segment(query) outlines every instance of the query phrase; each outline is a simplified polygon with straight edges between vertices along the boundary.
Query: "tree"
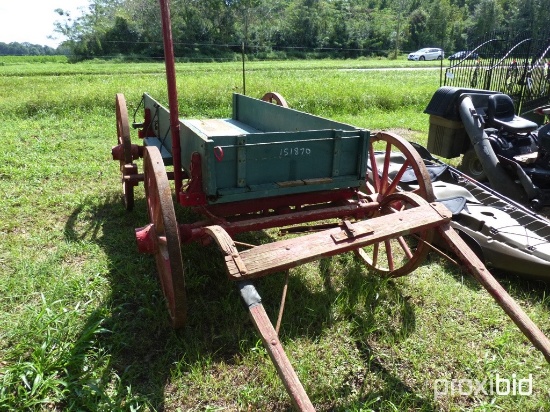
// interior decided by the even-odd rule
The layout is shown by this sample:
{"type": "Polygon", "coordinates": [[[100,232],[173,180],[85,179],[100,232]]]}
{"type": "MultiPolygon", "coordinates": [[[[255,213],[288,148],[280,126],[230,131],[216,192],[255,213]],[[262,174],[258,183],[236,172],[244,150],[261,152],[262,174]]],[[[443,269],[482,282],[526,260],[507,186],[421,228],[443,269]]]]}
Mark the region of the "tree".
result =
{"type": "Polygon", "coordinates": [[[41,55],[52,55],[56,54],[56,50],[48,46],[37,45],[25,42],[24,43],[12,42],[8,44],[0,41],[0,55],[15,55],[17,56],[32,55],[36,56],[41,55]]]}
{"type": "Polygon", "coordinates": [[[438,0],[440,1],[435,1],[431,4],[431,8],[426,23],[426,44],[423,46],[437,46],[443,48],[448,48],[448,42],[447,30],[451,14],[449,0],[438,0]]]}
{"type": "MultiPolygon", "coordinates": [[[[391,50],[395,56],[403,49],[413,50],[421,47],[438,46],[446,50],[473,49],[472,39],[478,38],[494,29],[511,29],[517,31],[533,27],[533,33],[543,33],[550,18],[550,9],[547,5],[548,0],[170,0],[174,46],[177,57],[206,55],[216,57],[238,51],[242,42],[256,50],[269,51],[273,47],[302,53],[323,48],[344,56],[353,57],[366,52],[387,55],[391,50]]],[[[76,20],[61,8],[56,10],[61,19],[56,23],[55,31],[68,39],[64,46],[70,48],[79,58],[93,58],[107,55],[138,54],[148,57],[163,57],[163,47],[159,5],[156,0],[90,0],[87,11],[76,20]]]]}
{"type": "Polygon", "coordinates": [[[100,57],[104,54],[103,44],[104,36],[109,29],[114,25],[117,11],[122,8],[123,0],[91,0],[88,8],[88,12],[76,19],[72,19],[70,13],[61,9],[54,10],[65,20],[56,22],[54,31],[59,33],[68,38],[67,42],[77,56],[84,58],[100,57]]]}
{"type": "Polygon", "coordinates": [[[137,48],[137,42],[139,42],[139,36],[137,30],[134,29],[132,24],[125,18],[120,16],[116,16],[114,26],[106,30],[101,41],[103,50],[107,54],[132,54],[137,48]]]}
{"type": "Polygon", "coordinates": [[[411,15],[409,21],[410,38],[409,43],[411,49],[417,49],[421,47],[426,43],[426,39],[428,14],[422,9],[416,9],[411,15]]]}
{"type": "Polygon", "coordinates": [[[499,4],[494,0],[480,0],[479,4],[475,7],[473,15],[471,19],[471,28],[470,33],[472,37],[482,37],[484,34],[501,28],[503,24],[503,11],[499,4]]]}
{"type": "Polygon", "coordinates": [[[394,0],[393,4],[393,8],[396,14],[396,21],[395,40],[394,57],[397,58],[402,43],[403,31],[404,31],[403,26],[405,22],[404,20],[404,16],[408,11],[409,0],[394,0]]]}
{"type": "Polygon", "coordinates": [[[285,29],[288,34],[286,37],[287,46],[302,47],[312,49],[318,47],[317,41],[320,33],[321,19],[320,15],[321,3],[322,0],[298,0],[291,3],[286,10],[285,23],[285,29]]]}

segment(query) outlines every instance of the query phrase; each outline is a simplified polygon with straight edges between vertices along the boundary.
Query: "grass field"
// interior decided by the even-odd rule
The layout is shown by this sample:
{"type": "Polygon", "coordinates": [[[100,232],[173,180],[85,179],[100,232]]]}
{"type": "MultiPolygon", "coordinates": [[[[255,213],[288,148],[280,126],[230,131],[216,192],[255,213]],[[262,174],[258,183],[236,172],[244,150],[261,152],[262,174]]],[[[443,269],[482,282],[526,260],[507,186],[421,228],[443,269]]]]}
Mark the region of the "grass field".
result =
{"type": "MultiPolygon", "coordinates": [[[[166,104],[166,86],[162,63],[124,64],[98,62],[69,65],[61,60],[34,62],[11,60],[0,61],[0,286],[0,410],[115,411],[119,410],[184,411],[288,411],[291,404],[234,288],[224,275],[223,259],[214,246],[189,245],[182,247],[189,303],[189,324],[179,332],[171,329],[152,257],[137,253],[133,230],[148,223],[142,186],[137,189],[135,211],[126,213],[121,200],[118,163],[111,160],[111,147],[116,143],[114,95],[125,94],[131,118],[144,91],[166,104]]],[[[479,285],[446,261],[432,255],[417,271],[403,279],[385,280],[371,275],[349,253],[292,269],[280,340],[318,411],[550,411],[550,372],[547,363],[479,285]],[[516,385],[517,392],[505,395],[505,386],[495,387],[499,379],[516,385]],[[527,378],[532,383],[532,394],[525,394],[527,378]]],[[[373,130],[393,129],[422,144],[427,140],[428,118],[422,111],[439,84],[439,70],[420,63],[360,60],[354,61],[254,62],[247,63],[246,94],[259,97],[268,91],[280,91],[292,107],[373,130]],[[357,70],[391,65],[393,70],[357,70]]],[[[230,117],[231,92],[243,90],[240,62],[213,64],[177,64],[180,114],[187,117],[230,117]]],[[[550,334],[550,288],[541,282],[500,275],[503,285],[544,332],[550,334]]],[[[283,274],[266,278],[257,283],[269,315],[275,320],[284,280],[283,274]]],[[[275,240],[276,232],[249,235],[255,241],[275,240]]],[[[178,210],[179,219],[189,219],[187,211],[178,210]]]]}

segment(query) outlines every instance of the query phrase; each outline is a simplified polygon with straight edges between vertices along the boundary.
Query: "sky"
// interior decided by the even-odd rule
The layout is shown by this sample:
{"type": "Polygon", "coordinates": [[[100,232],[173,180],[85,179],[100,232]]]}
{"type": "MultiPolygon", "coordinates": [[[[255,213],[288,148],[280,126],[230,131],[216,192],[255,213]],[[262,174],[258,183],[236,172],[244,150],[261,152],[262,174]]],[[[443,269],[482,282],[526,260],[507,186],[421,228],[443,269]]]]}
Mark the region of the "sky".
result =
{"type": "Polygon", "coordinates": [[[54,22],[64,20],[54,10],[58,8],[71,11],[71,16],[76,17],[81,14],[78,10],[82,8],[86,9],[90,0],[0,0],[0,42],[6,43],[17,42],[21,43],[26,42],[33,44],[45,45],[56,48],[64,39],[54,32],[54,22]],[[57,36],[57,39],[49,39],[48,36],[57,36]]]}

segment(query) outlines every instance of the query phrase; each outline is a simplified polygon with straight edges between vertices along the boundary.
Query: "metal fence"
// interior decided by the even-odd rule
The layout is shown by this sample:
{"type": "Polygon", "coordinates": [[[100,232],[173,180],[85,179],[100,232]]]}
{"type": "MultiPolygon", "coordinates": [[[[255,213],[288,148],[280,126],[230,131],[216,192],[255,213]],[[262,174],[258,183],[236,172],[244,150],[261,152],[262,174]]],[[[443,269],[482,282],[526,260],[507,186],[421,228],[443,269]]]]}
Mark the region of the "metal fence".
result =
{"type": "Polygon", "coordinates": [[[478,42],[478,46],[472,49],[470,53],[459,60],[450,61],[450,66],[445,69],[444,85],[458,87],[474,88],[499,91],[508,94],[513,100],[518,114],[526,113],[550,101],[550,31],[536,36],[526,33],[514,36],[503,32],[494,32],[478,42]]]}

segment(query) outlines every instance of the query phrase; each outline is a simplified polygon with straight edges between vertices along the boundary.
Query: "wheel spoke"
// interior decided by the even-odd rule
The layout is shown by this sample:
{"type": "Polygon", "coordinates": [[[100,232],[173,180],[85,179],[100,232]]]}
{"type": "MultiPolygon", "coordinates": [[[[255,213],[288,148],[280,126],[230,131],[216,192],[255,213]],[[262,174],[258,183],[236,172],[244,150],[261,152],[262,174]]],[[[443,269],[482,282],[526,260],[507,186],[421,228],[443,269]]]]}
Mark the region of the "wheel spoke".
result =
{"type": "Polygon", "coordinates": [[[386,148],[383,166],[383,168],[379,193],[384,194],[386,190],[388,183],[389,168],[390,164],[391,152],[392,144],[388,141],[386,144],[386,148]]]}
{"type": "Polygon", "coordinates": [[[375,243],[373,247],[373,255],[372,262],[373,266],[376,266],[378,263],[378,259],[379,249],[380,243],[375,243]]]}
{"type": "Polygon", "coordinates": [[[395,267],[391,244],[390,245],[390,240],[385,240],[384,242],[385,244],[387,261],[388,263],[388,267],[390,271],[393,271],[395,267]]]}
{"type": "Polygon", "coordinates": [[[401,178],[406,171],[410,164],[411,163],[407,160],[406,160],[396,175],[393,179],[391,183],[388,187],[384,192],[382,195],[387,196],[395,192],[401,178]]]}
{"type": "Polygon", "coordinates": [[[379,177],[377,165],[373,146],[371,141],[371,143],[369,148],[370,166],[371,164],[372,179],[371,183],[376,193],[380,193],[380,177],[379,177]]]}
{"type": "Polygon", "coordinates": [[[399,236],[398,239],[397,239],[402,249],[409,260],[413,258],[413,255],[405,240],[402,236],[399,236]]]}

